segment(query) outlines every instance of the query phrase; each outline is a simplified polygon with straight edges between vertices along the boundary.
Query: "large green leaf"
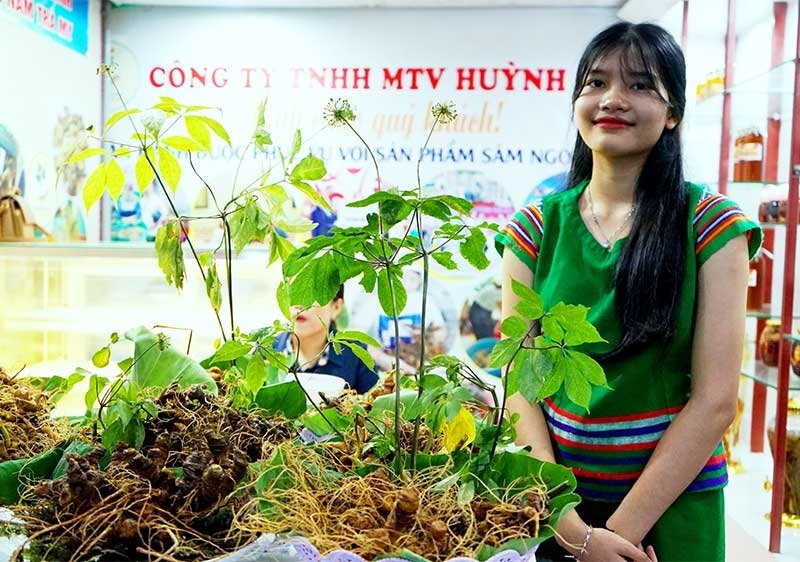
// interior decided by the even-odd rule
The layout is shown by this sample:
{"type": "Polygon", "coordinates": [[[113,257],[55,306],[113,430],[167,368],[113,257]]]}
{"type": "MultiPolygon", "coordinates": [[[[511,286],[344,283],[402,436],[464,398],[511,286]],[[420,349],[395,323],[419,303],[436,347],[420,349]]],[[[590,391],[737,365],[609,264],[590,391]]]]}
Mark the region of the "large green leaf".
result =
{"type": "Polygon", "coordinates": [[[292,380],[262,387],[256,395],[255,400],[256,405],[271,414],[283,413],[284,416],[289,419],[295,419],[305,412],[307,408],[306,396],[299,384],[292,380]]]}
{"type": "Polygon", "coordinates": [[[173,149],[186,152],[192,151],[193,152],[205,152],[207,149],[196,141],[195,139],[179,135],[175,135],[161,139],[161,143],[166,146],[173,149]]]}
{"type": "Polygon", "coordinates": [[[553,351],[559,354],[558,350],[525,350],[525,360],[524,367],[525,371],[521,374],[519,382],[519,391],[528,402],[533,403],[537,401],[545,381],[548,380],[553,369],[553,351]]]}
{"type": "Polygon", "coordinates": [[[159,343],[157,335],[145,327],[141,326],[125,332],[125,338],[135,343],[135,363],[133,367],[132,380],[142,388],[163,389],[175,381],[181,389],[196,384],[204,385],[208,392],[217,393],[217,386],[210,374],[195,361],[169,344],[163,346],[159,343]]]}
{"type": "Polygon", "coordinates": [[[11,460],[0,463],[0,504],[9,505],[17,503],[20,498],[20,491],[35,481],[49,478],[63,455],[64,447],[62,446],[42,453],[31,458],[11,460]]]}
{"type": "Polygon", "coordinates": [[[302,135],[299,129],[295,131],[293,139],[291,151],[288,160],[289,164],[292,162],[299,152],[302,144],[302,135]]]}
{"type": "Polygon", "coordinates": [[[501,323],[501,333],[514,338],[522,337],[528,330],[528,325],[523,319],[518,316],[509,316],[501,323]]]}
{"type": "Polygon", "coordinates": [[[363,332],[355,330],[341,330],[336,333],[335,339],[340,340],[348,340],[360,342],[366,345],[381,348],[381,344],[373,337],[363,332]]]}
{"type": "Polygon", "coordinates": [[[575,364],[575,368],[587,379],[589,383],[600,386],[607,386],[607,380],[604,371],[597,361],[586,354],[574,351],[569,351],[568,356],[575,364]]]}

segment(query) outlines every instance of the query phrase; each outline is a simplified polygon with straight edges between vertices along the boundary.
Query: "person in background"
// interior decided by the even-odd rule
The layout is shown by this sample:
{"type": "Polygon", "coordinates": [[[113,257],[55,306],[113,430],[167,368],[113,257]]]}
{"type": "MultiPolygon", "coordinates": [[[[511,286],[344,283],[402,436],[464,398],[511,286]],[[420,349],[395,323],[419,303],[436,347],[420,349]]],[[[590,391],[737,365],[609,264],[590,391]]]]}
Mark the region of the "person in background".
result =
{"type": "Polygon", "coordinates": [[[736,415],[749,263],[760,245],[762,232],[730,199],[683,180],[680,127],[685,107],[686,78],[683,52],[670,34],[656,25],[621,23],[610,26],[592,39],[579,62],[572,98],[574,118],[578,129],[568,189],[521,209],[495,240],[503,256],[503,317],[513,314],[518,299],[512,289],[512,279],[528,285],[541,295],[546,310],[561,302],[589,307],[588,319],[607,341],[580,346],[603,366],[609,385],[592,387],[588,411],[572,402],[563,388],[540,404],[531,405],[518,394],[508,398],[510,412],[519,416],[517,443],[531,446],[535,457],[568,466],[576,476],[581,503],[558,521],[559,553],[542,545],[536,559],[563,559],[568,553],[582,562],[702,561],[725,561],[725,523],[723,489],[728,479],[721,437],[736,415]]]}
{"type": "Polygon", "coordinates": [[[282,351],[295,358],[300,367],[300,372],[331,375],[344,379],[348,387],[362,394],[370,390],[378,380],[377,372],[368,368],[347,346],[341,346],[341,353],[337,353],[333,346],[328,344],[328,335],[336,333],[336,320],[342,312],[344,305],[344,286],[342,285],[333,300],[324,306],[316,304],[306,309],[294,306],[292,312],[295,319],[293,332],[281,334],[274,345],[275,349],[282,351]]]}

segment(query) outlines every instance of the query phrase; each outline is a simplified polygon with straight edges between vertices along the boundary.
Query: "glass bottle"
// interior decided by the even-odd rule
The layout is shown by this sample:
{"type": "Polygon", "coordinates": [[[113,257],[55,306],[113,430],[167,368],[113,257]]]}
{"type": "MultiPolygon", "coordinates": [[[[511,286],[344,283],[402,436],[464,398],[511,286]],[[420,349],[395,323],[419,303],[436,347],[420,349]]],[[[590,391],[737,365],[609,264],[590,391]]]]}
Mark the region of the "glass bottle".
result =
{"type": "Polygon", "coordinates": [[[763,137],[757,128],[750,128],[746,132],[742,140],[741,149],[741,181],[748,182],[760,182],[762,178],[763,168],[763,137]]]}
{"type": "MultiPolygon", "coordinates": [[[[787,415],[786,452],[784,487],[783,519],[794,526],[800,523],[800,401],[796,398],[790,398],[787,415]]],[[[776,420],[773,418],[767,430],[770,449],[774,458],[775,452],[775,432],[776,420]]]]}
{"type": "Polygon", "coordinates": [[[764,307],[765,285],[764,281],[766,270],[766,257],[762,252],[758,252],[750,262],[747,295],[747,310],[752,311],[759,311],[764,307]]]}
{"type": "Polygon", "coordinates": [[[778,320],[767,320],[765,326],[760,335],[759,342],[760,352],[762,361],[766,366],[775,367],[778,365],[778,354],[781,335],[781,322],[778,320]]]}

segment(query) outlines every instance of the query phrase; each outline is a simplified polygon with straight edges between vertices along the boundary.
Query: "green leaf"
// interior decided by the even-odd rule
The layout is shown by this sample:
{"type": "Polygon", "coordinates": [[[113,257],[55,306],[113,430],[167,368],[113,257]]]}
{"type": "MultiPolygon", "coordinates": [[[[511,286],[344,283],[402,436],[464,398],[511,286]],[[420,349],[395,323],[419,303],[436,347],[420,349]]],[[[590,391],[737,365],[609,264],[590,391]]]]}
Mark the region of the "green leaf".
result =
{"type": "Polygon", "coordinates": [[[292,184],[296,181],[315,181],[323,178],[326,173],[324,162],[310,153],[300,161],[293,169],[290,175],[292,184]]]}
{"type": "Polygon", "coordinates": [[[79,162],[95,156],[104,155],[108,154],[108,150],[101,148],[87,148],[70,157],[65,163],[68,164],[79,162]]]}
{"type": "Polygon", "coordinates": [[[278,286],[276,295],[279,308],[285,319],[292,321],[291,320],[290,292],[289,287],[285,281],[281,281],[278,286]]]}
{"type": "Polygon", "coordinates": [[[542,306],[542,299],[531,287],[516,280],[517,279],[512,279],[512,291],[519,297],[524,300],[531,301],[542,306]]]}
{"type": "Polygon", "coordinates": [[[362,347],[357,343],[352,343],[345,341],[341,342],[348,347],[353,353],[368,369],[373,370],[375,366],[374,358],[370,355],[368,351],[362,347]]]}
{"type": "Polygon", "coordinates": [[[570,360],[574,362],[574,368],[591,384],[599,386],[607,386],[607,380],[604,371],[597,361],[586,354],[574,351],[570,351],[567,355],[570,360]]]}
{"type": "Polygon", "coordinates": [[[106,179],[106,165],[103,161],[88,177],[82,189],[82,198],[87,212],[101,198],[105,189],[106,179]]]}
{"type": "Polygon", "coordinates": [[[74,454],[83,455],[91,450],[92,446],[79,440],[75,440],[70,443],[63,449],[63,453],[61,457],[49,477],[49,478],[54,480],[66,475],[68,464],[66,458],[67,454],[74,454]]]}
{"type": "Polygon", "coordinates": [[[565,361],[569,366],[566,370],[566,393],[568,398],[575,404],[584,408],[588,411],[592,393],[591,386],[584,376],[575,368],[575,364],[566,359],[565,361]]]}
{"type": "Polygon", "coordinates": [[[347,340],[360,342],[366,345],[379,348],[382,347],[381,343],[371,336],[363,332],[352,330],[341,330],[336,333],[335,339],[343,341],[347,340]]]}
{"type": "Polygon", "coordinates": [[[519,386],[520,393],[528,402],[533,403],[537,401],[539,396],[546,381],[552,372],[553,368],[553,351],[558,354],[558,350],[525,350],[523,364],[520,366],[523,370],[520,375],[519,386]]]}
{"type": "Polygon", "coordinates": [[[166,149],[162,147],[159,150],[158,169],[162,177],[166,183],[172,190],[175,194],[181,177],[181,168],[177,159],[166,149]]]}
{"type": "MultiPolygon", "coordinates": [[[[150,186],[155,178],[155,172],[146,157],[144,151],[136,161],[135,168],[135,176],[138,188],[141,194],[150,186]]],[[[151,148],[147,148],[147,154],[153,162],[155,161],[153,152],[151,148]]]]}
{"type": "Polygon", "coordinates": [[[89,381],[87,392],[84,397],[84,400],[87,410],[91,410],[94,406],[100,394],[108,382],[108,380],[95,374],[92,374],[89,381]]]}
{"type": "Polygon", "coordinates": [[[205,152],[208,150],[194,139],[183,136],[175,135],[162,139],[161,140],[161,144],[179,151],[190,152],[205,152]]]}
{"type": "Polygon", "coordinates": [[[468,236],[460,245],[461,255],[474,267],[480,270],[485,269],[490,263],[485,251],[486,243],[486,237],[480,228],[472,227],[468,236]]]}
{"type": "Polygon", "coordinates": [[[188,133],[201,147],[207,151],[211,151],[211,137],[210,132],[204,121],[197,116],[185,116],[185,125],[188,133]]]}
{"type": "MultiPolygon", "coordinates": [[[[299,129],[295,131],[293,138],[291,151],[288,160],[290,165],[299,152],[302,144],[302,137],[301,132],[299,129]]],[[[324,171],[323,174],[324,177],[324,171]]]]}
{"type": "Polygon", "coordinates": [[[453,260],[452,253],[444,250],[440,250],[435,252],[429,255],[439,264],[449,270],[454,270],[458,268],[457,263],[453,260]]]}
{"type": "Polygon", "coordinates": [[[549,314],[546,314],[541,320],[542,330],[544,334],[554,342],[560,343],[564,338],[564,331],[557,319],[549,314]]]}
{"type": "Polygon", "coordinates": [[[179,290],[182,288],[185,277],[185,266],[181,241],[181,229],[180,225],[177,221],[173,220],[159,228],[156,234],[155,247],[158,258],[158,263],[160,268],[165,275],[168,284],[173,285],[179,290]]]}
{"type": "Polygon", "coordinates": [[[520,383],[523,378],[528,375],[525,371],[526,362],[524,356],[528,350],[522,350],[509,369],[504,370],[505,383],[507,396],[511,396],[520,390],[520,383]]]}
{"type": "Polygon", "coordinates": [[[389,277],[386,269],[381,269],[378,273],[378,295],[380,304],[382,309],[387,316],[393,317],[399,315],[405,307],[407,300],[407,293],[401,281],[396,273],[392,270],[391,280],[392,278],[391,289],[389,283],[389,277]],[[392,291],[394,292],[395,302],[392,302],[392,291]]]}
{"type": "Polygon", "coordinates": [[[244,356],[252,351],[252,346],[253,345],[236,340],[231,340],[224,343],[215,353],[211,361],[211,364],[227,361],[232,361],[244,356]]]}
{"type": "Polygon", "coordinates": [[[255,238],[257,230],[257,220],[258,216],[257,201],[248,198],[244,205],[232,212],[229,216],[230,237],[237,255],[255,238]]]}
{"type": "Polygon", "coordinates": [[[501,339],[493,348],[491,353],[489,366],[493,368],[501,367],[508,364],[516,351],[522,343],[522,337],[512,338],[501,339]]]}
{"type": "Polygon", "coordinates": [[[368,266],[363,269],[363,275],[360,283],[364,289],[366,293],[372,293],[375,287],[377,280],[377,273],[370,267],[368,266]]]}
{"type": "Polygon", "coordinates": [[[424,200],[420,205],[419,209],[422,214],[436,218],[443,221],[448,221],[452,216],[451,209],[447,205],[440,201],[433,199],[424,200]]]}
{"type": "Polygon", "coordinates": [[[365,198],[348,203],[347,206],[354,208],[361,208],[385,201],[389,201],[404,202],[402,196],[392,191],[383,190],[371,194],[365,198]]]}
{"type": "Polygon", "coordinates": [[[250,360],[245,371],[245,381],[247,389],[254,394],[264,385],[267,375],[267,370],[264,360],[256,354],[250,360]]]}
{"type": "Polygon", "coordinates": [[[473,207],[473,203],[466,199],[449,195],[441,195],[433,197],[440,202],[441,201],[456,212],[462,215],[468,215],[473,207]]]}
{"type": "Polygon", "coordinates": [[[256,128],[262,127],[265,123],[265,111],[268,99],[269,98],[265,98],[258,106],[257,113],[257,120],[256,128]]]}
{"type": "Polygon", "coordinates": [[[306,398],[303,391],[296,381],[287,381],[280,383],[263,387],[257,393],[255,399],[255,403],[261,408],[267,411],[267,413],[274,414],[281,412],[289,419],[295,419],[305,412],[307,408],[306,398]]]}
{"type": "MultiPolygon", "coordinates": [[[[395,393],[379,396],[374,400],[372,409],[369,413],[370,417],[378,420],[382,420],[387,416],[393,419],[395,407],[395,393]]],[[[401,389],[400,394],[400,407],[402,419],[407,420],[413,419],[408,413],[413,413],[413,405],[417,398],[417,391],[413,389],[401,389]]]]}
{"type": "Polygon", "coordinates": [[[63,455],[64,447],[59,447],[44,452],[31,458],[12,460],[0,462],[0,505],[14,505],[20,500],[20,492],[31,485],[36,481],[49,478],[63,455]]]}
{"type": "Polygon", "coordinates": [[[210,374],[194,360],[172,346],[168,345],[161,349],[158,343],[158,335],[146,328],[142,326],[125,332],[125,338],[134,342],[135,352],[135,362],[131,380],[141,388],[163,389],[175,382],[180,389],[197,384],[203,385],[209,392],[216,394],[217,386],[210,374]]]}
{"type": "Polygon", "coordinates": [[[468,505],[473,499],[475,495],[475,484],[474,480],[469,480],[460,486],[459,491],[457,497],[457,503],[462,506],[468,505]]]}
{"type": "Polygon", "coordinates": [[[111,351],[109,346],[105,346],[94,353],[92,357],[92,362],[95,367],[100,368],[107,366],[110,360],[111,351]]]}
{"type": "Polygon", "coordinates": [[[536,398],[537,401],[541,401],[557,392],[560,388],[566,377],[566,373],[569,368],[565,361],[563,356],[559,350],[558,352],[549,356],[553,361],[553,367],[550,373],[545,379],[539,392],[536,398]]]}
{"type": "Polygon", "coordinates": [[[117,157],[127,157],[135,153],[139,153],[141,149],[126,147],[121,147],[113,150],[112,156],[117,157]]]}
{"type": "Polygon", "coordinates": [[[126,117],[140,112],[140,109],[132,108],[134,109],[122,110],[117,112],[111,115],[106,122],[103,129],[105,135],[107,135],[111,128],[118,122],[126,117]]]}
{"type": "Polygon", "coordinates": [[[206,258],[207,263],[205,266],[205,278],[206,292],[213,309],[218,312],[220,310],[222,302],[222,287],[218,272],[213,254],[207,253],[200,256],[209,256],[210,259],[206,258]]]}
{"type": "Polygon", "coordinates": [[[327,210],[331,210],[329,203],[320,195],[314,187],[302,180],[292,178],[291,184],[318,206],[327,210]]]}
{"type": "Polygon", "coordinates": [[[379,210],[380,214],[383,218],[385,223],[391,226],[397,224],[407,218],[413,210],[413,207],[401,198],[398,200],[386,200],[379,203],[379,210]]]}
{"type": "Polygon", "coordinates": [[[266,146],[272,145],[272,141],[270,133],[262,127],[258,127],[254,133],[253,138],[256,148],[260,151],[264,151],[266,146]]]}
{"type": "Polygon", "coordinates": [[[204,116],[194,116],[194,120],[195,119],[203,123],[217,135],[223,141],[230,146],[231,142],[230,137],[227,131],[221,123],[212,118],[204,116]]]}
{"type": "Polygon", "coordinates": [[[121,167],[116,159],[112,158],[106,162],[106,187],[110,195],[114,201],[122,194],[125,182],[125,177],[121,167]]]}
{"type": "Polygon", "coordinates": [[[558,320],[565,332],[564,342],[570,346],[575,346],[587,343],[603,342],[605,341],[599,334],[594,326],[586,320],[589,308],[579,305],[566,305],[563,303],[559,303],[548,312],[558,320]]]}
{"type": "Polygon", "coordinates": [[[501,323],[501,333],[513,338],[518,338],[524,336],[528,330],[528,325],[523,319],[518,316],[509,316],[501,323]]]}

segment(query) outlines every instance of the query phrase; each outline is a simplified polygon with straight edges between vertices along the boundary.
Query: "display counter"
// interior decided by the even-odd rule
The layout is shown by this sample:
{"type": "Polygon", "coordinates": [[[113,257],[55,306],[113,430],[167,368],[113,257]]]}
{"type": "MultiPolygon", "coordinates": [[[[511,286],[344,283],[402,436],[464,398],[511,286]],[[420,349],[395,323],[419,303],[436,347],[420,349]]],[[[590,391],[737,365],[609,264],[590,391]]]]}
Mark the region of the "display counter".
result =
{"type": "MultiPolygon", "coordinates": [[[[159,268],[153,245],[120,243],[63,245],[40,243],[2,243],[0,248],[0,365],[11,371],[26,365],[63,360],[84,363],[99,348],[106,344],[111,332],[123,333],[131,327],[160,325],[193,330],[190,355],[200,358],[213,351],[213,341],[220,337],[220,327],[207,299],[203,282],[195,262],[187,249],[186,256],[187,279],[181,293],[167,284],[159,268]]],[[[275,298],[275,290],[280,278],[279,266],[266,267],[268,253],[262,248],[249,248],[233,260],[235,323],[245,331],[271,323],[279,314],[275,298]]],[[[188,330],[164,329],[178,346],[189,345],[188,330]]],[[[227,311],[227,289],[225,289],[222,318],[226,331],[230,333],[230,321],[227,311]]],[[[224,261],[220,259],[217,265],[225,286],[224,261]]]]}

